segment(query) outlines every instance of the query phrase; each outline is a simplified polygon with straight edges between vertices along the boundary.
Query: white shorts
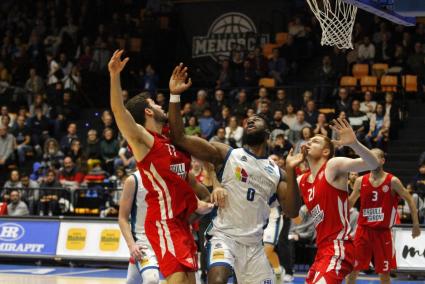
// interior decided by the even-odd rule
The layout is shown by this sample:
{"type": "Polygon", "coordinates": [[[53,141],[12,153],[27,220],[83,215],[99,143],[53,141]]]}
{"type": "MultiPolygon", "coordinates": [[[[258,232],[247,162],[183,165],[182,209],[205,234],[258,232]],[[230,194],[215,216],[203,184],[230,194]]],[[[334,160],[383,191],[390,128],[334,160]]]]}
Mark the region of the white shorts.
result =
{"type": "Polygon", "coordinates": [[[128,267],[127,278],[127,284],[139,284],[143,282],[143,274],[146,270],[153,269],[159,273],[159,268],[157,259],[153,250],[149,244],[145,242],[135,242],[145,247],[141,249],[143,257],[140,261],[134,261],[134,263],[130,262],[128,267]]]}
{"type": "Polygon", "coordinates": [[[239,243],[223,235],[224,234],[215,233],[207,244],[207,250],[208,254],[207,258],[208,264],[208,269],[217,266],[225,266],[235,271],[236,276],[238,283],[251,284],[275,284],[275,276],[265,253],[264,248],[261,242],[257,245],[247,245],[239,243]]]}
{"type": "Polygon", "coordinates": [[[281,215],[278,215],[280,216],[276,218],[274,217],[269,219],[269,223],[264,231],[263,238],[263,243],[271,244],[274,246],[276,246],[278,242],[280,233],[283,227],[283,219],[281,215]]]}

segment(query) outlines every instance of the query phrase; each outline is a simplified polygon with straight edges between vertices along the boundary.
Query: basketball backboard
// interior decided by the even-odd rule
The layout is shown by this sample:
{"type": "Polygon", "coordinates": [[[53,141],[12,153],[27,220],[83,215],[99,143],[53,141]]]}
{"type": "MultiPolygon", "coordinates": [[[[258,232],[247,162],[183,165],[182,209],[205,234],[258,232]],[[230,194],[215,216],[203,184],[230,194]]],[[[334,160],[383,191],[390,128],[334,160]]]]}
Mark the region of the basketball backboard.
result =
{"type": "Polygon", "coordinates": [[[341,0],[347,3],[354,5],[361,9],[378,16],[386,19],[397,24],[408,26],[415,26],[417,18],[425,17],[425,0],[341,0]]]}

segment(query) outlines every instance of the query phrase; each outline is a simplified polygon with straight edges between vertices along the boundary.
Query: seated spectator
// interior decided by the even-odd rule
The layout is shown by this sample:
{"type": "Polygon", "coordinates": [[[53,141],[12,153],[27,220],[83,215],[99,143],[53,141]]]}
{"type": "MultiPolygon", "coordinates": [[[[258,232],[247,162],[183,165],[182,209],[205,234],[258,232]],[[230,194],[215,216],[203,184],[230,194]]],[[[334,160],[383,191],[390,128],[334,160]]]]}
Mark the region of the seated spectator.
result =
{"type": "Polygon", "coordinates": [[[262,115],[269,121],[273,120],[272,119],[272,115],[270,109],[270,102],[266,100],[265,101],[261,101],[259,105],[259,109],[258,109],[257,113],[262,115]]]}
{"type": "Polygon", "coordinates": [[[212,137],[209,141],[210,142],[217,142],[221,143],[228,144],[228,139],[227,141],[226,136],[225,129],[221,127],[217,129],[216,134],[216,135],[212,137]]]}
{"type": "Polygon", "coordinates": [[[252,65],[250,60],[246,59],[243,62],[243,67],[241,71],[236,74],[236,82],[237,86],[242,87],[253,87],[257,85],[258,85],[258,78],[256,73],[252,65]]]}
{"type": "Polygon", "coordinates": [[[106,178],[110,176],[110,174],[103,169],[100,161],[96,161],[98,162],[94,162],[92,167],[87,173],[84,178],[84,182],[90,188],[91,183],[92,184],[96,184],[104,182],[106,178]]]}
{"type": "Polygon", "coordinates": [[[258,77],[263,77],[266,75],[268,67],[267,60],[264,56],[261,48],[257,46],[255,48],[253,52],[249,52],[247,57],[254,69],[257,76],[258,77]]]}
{"type": "Polygon", "coordinates": [[[89,171],[92,167],[94,162],[100,162],[101,160],[100,142],[97,135],[97,131],[95,129],[91,129],[88,131],[86,143],[84,150],[85,150],[85,154],[84,154],[87,159],[87,165],[89,171]]]}
{"type": "Polygon", "coordinates": [[[382,104],[377,104],[376,111],[371,117],[369,131],[365,138],[365,143],[368,148],[379,147],[377,148],[383,149],[384,143],[388,138],[389,131],[390,127],[390,122],[388,117],[384,113],[384,108],[382,104]]]}
{"type": "Polygon", "coordinates": [[[136,161],[134,157],[132,152],[130,151],[128,147],[128,143],[124,140],[118,152],[118,154],[114,161],[114,171],[119,167],[123,167],[132,171],[136,170],[136,161]]]}
{"type": "Polygon", "coordinates": [[[101,127],[98,129],[98,133],[103,133],[104,129],[109,128],[113,129],[115,138],[118,133],[118,129],[113,117],[113,116],[110,110],[105,110],[102,112],[101,119],[101,127]]]}
{"type": "Polygon", "coordinates": [[[307,103],[312,100],[313,100],[313,94],[310,90],[306,90],[305,92],[304,90],[303,97],[302,107],[304,110],[307,106],[307,103]]]}
{"type": "Polygon", "coordinates": [[[372,98],[372,94],[370,91],[366,91],[364,97],[364,101],[360,103],[360,111],[365,112],[369,119],[371,119],[372,115],[375,111],[376,107],[376,101],[373,101],[372,98]]]}
{"type": "Polygon", "coordinates": [[[272,110],[274,113],[277,109],[278,110],[282,111],[282,113],[284,112],[288,103],[288,102],[286,98],[286,93],[284,89],[278,89],[276,94],[276,98],[272,103],[272,110]]]}
{"type": "Polygon", "coordinates": [[[407,61],[407,65],[410,71],[417,75],[421,75],[425,74],[425,63],[424,65],[425,55],[423,51],[422,44],[423,43],[417,42],[416,42],[414,46],[414,53],[413,53],[408,57],[407,61]]]}
{"type": "Polygon", "coordinates": [[[78,106],[73,102],[73,98],[72,91],[68,89],[65,89],[63,96],[60,102],[52,110],[51,116],[54,120],[53,119],[54,130],[54,134],[57,139],[61,138],[65,130],[65,126],[68,125],[71,121],[75,121],[79,116],[78,111],[78,106]]]}
{"type": "Polygon", "coordinates": [[[269,60],[268,65],[268,75],[273,78],[275,79],[277,84],[282,84],[285,76],[287,72],[287,67],[285,59],[281,58],[279,53],[279,49],[278,48],[274,48],[272,52],[272,58],[269,60]]]}
{"type": "Polygon", "coordinates": [[[40,186],[44,190],[41,190],[40,194],[40,198],[38,204],[38,215],[43,216],[47,215],[49,216],[58,215],[59,211],[59,199],[63,193],[61,189],[62,187],[61,183],[57,182],[56,173],[54,170],[48,170],[47,174],[40,186]]]}
{"type": "Polygon", "coordinates": [[[270,123],[270,127],[272,131],[276,129],[280,129],[281,130],[286,131],[290,128],[289,127],[286,123],[283,122],[283,111],[281,110],[275,110],[274,113],[273,117],[273,121],[270,123]]]}
{"type": "Polygon", "coordinates": [[[246,127],[247,121],[247,120],[255,114],[255,110],[252,108],[248,108],[246,114],[246,116],[243,121],[242,124],[243,127],[246,127]]]}
{"type": "Polygon", "coordinates": [[[208,140],[211,139],[216,128],[216,123],[209,108],[206,108],[203,112],[203,116],[199,118],[199,124],[201,131],[201,137],[208,140]]]}
{"type": "Polygon", "coordinates": [[[288,241],[283,243],[285,246],[281,248],[283,252],[283,265],[287,274],[284,277],[287,281],[284,282],[292,282],[294,278],[294,268],[296,253],[296,248],[301,246],[304,251],[303,245],[310,244],[314,241],[315,233],[313,219],[309,213],[305,205],[300,208],[298,219],[297,217],[297,222],[292,222],[290,226],[288,237],[288,241]]]}
{"type": "Polygon", "coordinates": [[[198,122],[197,118],[195,116],[191,116],[188,122],[188,126],[185,127],[185,134],[188,135],[192,135],[200,137],[201,135],[201,130],[199,125],[198,122]]]}
{"type": "Polygon", "coordinates": [[[59,144],[56,139],[52,138],[48,138],[50,139],[47,139],[44,145],[44,149],[43,160],[44,164],[49,168],[59,169],[63,164],[64,154],[59,148],[59,144]]]}
{"type": "MultiPolygon", "coordinates": [[[[347,152],[347,148],[343,146],[337,146],[335,149],[335,156],[346,156],[347,152]]],[[[333,129],[332,130],[331,139],[337,141],[335,140],[339,140],[339,136],[337,132],[333,129]]],[[[341,111],[338,116],[337,118],[342,119],[342,120],[347,119],[347,116],[345,111],[341,111]]]]}
{"type": "Polygon", "coordinates": [[[78,188],[83,181],[84,179],[84,174],[81,172],[79,170],[73,162],[71,157],[65,157],[64,160],[64,165],[62,169],[60,170],[59,181],[62,186],[66,188],[74,189],[78,188]]]}
{"type": "Polygon", "coordinates": [[[231,117],[230,108],[227,106],[223,106],[223,107],[219,114],[217,119],[216,120],[216,125],[217,127],[221,127],[225,128],[229,123],[230,117],[231,117]]]}
{"type": "Polygon", "coordinates": [[[237,102],[233,105],[232,106],[233,114],[237,116],[239,120],[244,118],[249,107],[249,104],[247,100],[247,94],[245,90],[243,89],[239,91],[236,97],[237,102]]]}
{"type": "Polygon", "coordinates": [[[103,161],[106,170],[111,174],[113,173],[114,165],[114,161],[119,151],[119,142],[118,140],[114,138],[114,133],[112,129],[110,128],[105,128],[103,132],[103,138],[100,142],[100,147],[101,157],[103,161]]]}
{"type": "Polygon", "coordinates": [[[230,63],[228,59],[224,59],[221,64],[219,72],[217,77],[216,84],[216,88],[219,88],[225,90],[231,89],[233,86],[235,78],[234,77],[234,73],[231,67],[230,68],[230,63]]]}
{"type": "Polygon", "coordinates": [[[42,78],[37,74],[37,70],[34,68],[30,68],[29,73],[29,77],[25,84],[25,88],[29,93],[27,97],[27,102],[29,107],[32,103],[34,94],[40,94],[44,92],[44,82],[42,78]]]}
{"type": "Polygon", "coordinates": [[[184,123],[185,126],[189,125],[188,124],[188,122],[191,116],[193,116],[192,108],[192,104],[190,103],[185,103],[184,106],[181,111],[182,119],[184,123]]]}
{"type": "Polygon", "coordinates": [[[20,179],[20,174],[18,170],[12,170],[10,173],[10,175],[9,180],[8,180],[4,183],[4,187],[5,189],[10,191],[12,189],[20,189],[22,186],[20,179]]]}
{"type": "Polygon", "coordinates": [[[412,184],[414,191],[420,198],[425,199],[425,162],[423,162],[423,163],[419,165],[418,172],[414,178],[412,182],[412,184]]]}
{"type": "Polygon", "coordinates": [[[284,114],[282,121],[290,128],[295,122],[296,124],[296,114],[295,109],[293,105],[294,104],[289,103],[286,107],[286,111],[285,116],[284,114]]]}
{"type": "Polygon", "coordinates": [[[304,111],[300,110],[299,110],[296,115],[296,121],[290,126],[290,130],[288,136],[289,141],[293,144],[296,144],[301,137],[301,130],[305,127],[311,127],[311,125],[307,122],[304,119],[304,111]]]}
{"type": "Polygon", "coordinates": [[[366,36],[365,38],[364,36],[363,42],[359,45],[358,50],[358,58],[360,62],[364,63],[368,63],[368,64],[372,63],[375,57],[375,48],[374,44],[370,41],[370,38],[366,36]]]}
{"type": "Polygon", "coordinates": [[[42,114],[42,111],[40,107],[36,107],[34,111],[35,111],[35,115],[29,119],[28,127],[31,129],[31,142],[38,156],[41,157],[42,153],[42,147],[47,139],[49,138],[50,123],[48,118],[42,114]]]}
{"type": "Polygon", "coordinates": [[[50,111],[51,107],[46,103],[44,101],[43,95],[41,94],[36,94],[34,98],[34,101],[32,105],[30,105],[29,110],[30,116],[32,117],[36,115],[35,110],[37,107],[40,108],[43,116],[50,117],[50,111]]]}
{"type": "Polygon", "coordinates": [[[151,64],[148,64],[145,69],[145,73],[143,77],[143,89],[151,93],[151,94],[155,93],[158,86],[158,84],[159,78],[151,64]]]}
{"type": "Polygon", "coordinates": [[[307,144],[309,141],[314,135],[314,133],[311,127],[303,127],[301,130],[301,139],[299,139],[295,146],[294,151],[295,154],[301,152],[301,147],[307,144]]]}
{"type": "Polygon", "coordinates": [[[313,130],[314,134],[320,134],[330,138],[331,134],[331,133],[329,125],[327,122],[327,119],[325,114],[323,113],[319,113],[318,117],[313,130]]]}
{"type": "Polygon", "coordinates": [[[320,105],[318,106],[322,106],[327,102],[331,95],[337,78],[336,71],[334,70],[330,56],[324,56],[322,60],[322,64],[318,70],[316,71],[316,75],[318,83],[320,87],[316,88],[315,101],[320,105]]]}
{"type": "Polygon", "coordinates": [[[61,138],[60,145],[61,149],[64,153],[68,153],[70,149],[71,144],[74,139],[79,139],[77,133],[77,127],[76,123],[69,123],[67,130],[67,134],[61,138]]]}
{"type": "Polygon", "coordinates": [[[397,103],[393,101],[394,99],[394,94],[392,93],[386,93],[385,98],[385,116],[389,117],[390,123],[389,138],[392,139],[397,139],[398,137],[398,131],[400,127],[400,122],[401,112],[400,107],[397,103]]]}
{"type": "Polygon", "coordinates": [[[26,160],[26,154],[32,150],[31,143],[30,129],[26,126],[25,121],[25,117],[21,115],[19,116],[18,116],[16,120],[16,124],[12,131],[12,133],[16,139],[16,149],[17,151],[19,164],[23,166],[26,160]]]}
{"type": "Polygon", "coordinates": [[[14,126],[14,121],[13,117],[9,112],[9,110],[7,106],[1,106],[0,119],[0,126],[6,125],[3,123],[3,119],[6,117],[9,117],[8,124],[6,124],[9,128],[14,126]]]}
{"type": "Polygon", "coordinates": [[[338,97],[339,97],[336,102],[336,112],[337,114],[343,111],[346,113],[351,109],[352,100],[349,96],[347,89],[343,88],[340,88],[338,92],[338,97]]]}
{"type": "Polygon", "coordinates": [[[305,116],[305,121],[309,123],[310,125],[314,125],[317,121],[317,118],[319,114],[319,112],[317,111],[315,102],[313,100],[309,100],[306,104],[306,106],[304,110],[305,116]]]}
{"type": "Polygon", "coordinates": [[[30,215],[34,214],[36,209],[38,200],[39,200],[39,183],[30,179],[28,174],[24,172],[21,175],[21,197],[28,205],[30,215]]]}
{"type": "Polygon", "coordinates": [[[214,115],[215,113],[214,118],[217,120],[219,120],[220,114],[224,106],[226,106],[226,102],[224,96],[224,91],[220,89],[217,89],[214,94],[214,100],[211,102],[210,103],[211,110],[214,115]]]}
{"type": "Polygon", "coordinates": [[[14,161],[14,147],[16,143],[15,137],[11,134],[9,133],[8,126],[0,126],[0,180],[4,180],[4,175],[6,172],[7,166],[13,163],[14,161]]]}
{"type": "Polygon", "coordinates": [[[355,132],[356,136],[359,141],[363,141],[364,138],[369,128],[369,121],[365,113],[361,111],[360,110],[360,103],[357,99],[352,102],[352,108],[348,115],[348,120],[350,124],[355,132]]]}
{"type": "Polygon", "coordinates": [[[231,116],[229,121],[229,125],[225,127],[225,136],[230,146],[234,148],[242,147],[242,138],[244,131],[242,127],[240,126],[236,116],[231,116]]]}
{"type": "Polygon", "coordinates": [[[286,139],[284,134],[278,134],[272,142],[271,147],[271,153],[281,158],[287,156],[291,148],[293,147],[291,143],[286,139]]]}
{"type": "Polygon", "coordinates": [[[29,215],[29,213],[28,206],[24,203],[26,202],[21,201],[20,194],[18,190],[12,190],[10,194],[10,202],[7,207],[8,216],[25,216],[29,215]]]}
{"type": "Polygon", "coordinates": [[[193,102],[191,108],[192,111],[195,116],[199,117],[205,113],[203,112],[207,109],[210,109],[210,105],[208,101],[207,100],[207,93],[205,90],[201,89],[197,92],[197,97],[196,101],[193,102]]]}
{"type": "Polygon", "coordinates": [[[77,166],[81,168],[85,162],[86,159],[85,159],[83,151],[80,140],[78,139],[74,139],[71,143],[70,149],[67,154],[67,156],[71,157],[74,162],[77,166]]]}
{"type": "Polygon", "coordinates": [[[266,102],[270,103],[271,102],[268,96],[268,92],[266,88],[264,87],[260,87],[258,90],[258,98],[255,99],[252,105],[252,106],[259,114],[260,109],[260,105],[262,102],[266,102]]]}

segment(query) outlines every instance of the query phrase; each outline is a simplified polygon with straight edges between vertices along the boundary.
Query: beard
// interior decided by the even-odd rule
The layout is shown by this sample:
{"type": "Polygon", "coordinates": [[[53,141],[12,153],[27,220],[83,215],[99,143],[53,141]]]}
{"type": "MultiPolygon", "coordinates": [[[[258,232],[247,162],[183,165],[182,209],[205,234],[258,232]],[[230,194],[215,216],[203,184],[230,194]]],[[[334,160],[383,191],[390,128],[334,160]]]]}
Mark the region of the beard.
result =
{"type": "Polygon", "coordinates": [[[156,122],[164,124],[168,122],[168,117],[164,113],[159,111],[160,110],[152,109],[153,113],[154,113],[153,117],[156,122]]]}
{"type": "Polygon", "coordinates": [[[264,130],[259,130],[249,133],[245,130],[243,138],[248,146],[258,146],[266,142],[266,141],[268,137],[268,133],[264,130]]]}

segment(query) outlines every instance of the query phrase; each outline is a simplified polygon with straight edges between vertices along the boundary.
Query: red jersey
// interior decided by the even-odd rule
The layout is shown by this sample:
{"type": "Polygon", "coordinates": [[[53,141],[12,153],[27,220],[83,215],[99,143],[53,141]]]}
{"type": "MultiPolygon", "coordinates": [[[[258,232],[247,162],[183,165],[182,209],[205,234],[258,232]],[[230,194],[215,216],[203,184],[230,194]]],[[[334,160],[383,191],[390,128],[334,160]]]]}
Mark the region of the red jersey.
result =
{"type": "Polygon", "coordinates": [[[363,176],[362,179],[360,193],[360,213],[358,223],[360,225],[375,228],[391,228],[395,222],[399,197],[397,194],[392,193],[391,182],[393,175],[388,172],[383,183],[375,188],[370,181],[370,173],[363,176]]]}
{"type": "Polygon", "coordinates": [[[333,246],[335,250],[335,254],[339,254],[339,250],[343,255],[343,241],[350,239],[349,234],[351,229],[349,223],[348,196],[348,192],[334,188],[326,179],[325,174],[326,162],[318,172],[313,183],[307,182],[310,175],[310,171],[304,173],[301,177],[299,185],[305,203],[313,219],[317,234],[316,242],[318,249],[327,245],[333,246]]]}
{"type": "Polygon", "coordinates": [[[189,173],[191,160],[190,156],[186,153],[177,149],[171,142],[169,138],[159,134],[150,132],[154,138],[154,144],[145,158],[137,163],[137,167],[141,174],[143,184],[147,191],[146,197],[146,201],[148,208],[146,216],[146,220],[163,220],[172,219],[178,217],[186,218],[197,209],[197,201],[195,193],[186,181],[189,173]]]}

